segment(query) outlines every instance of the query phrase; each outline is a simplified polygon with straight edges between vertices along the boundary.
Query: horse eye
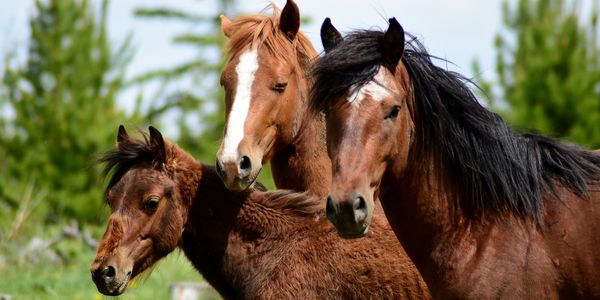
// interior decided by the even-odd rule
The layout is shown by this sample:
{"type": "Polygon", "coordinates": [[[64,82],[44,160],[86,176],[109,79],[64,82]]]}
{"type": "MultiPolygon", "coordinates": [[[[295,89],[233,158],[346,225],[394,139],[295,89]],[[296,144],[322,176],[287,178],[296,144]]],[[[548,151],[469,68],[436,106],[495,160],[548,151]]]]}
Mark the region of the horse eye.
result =
{"type": "Polygon", "coordinates": [[[392,108],[389,114],[386,118],[395,119],[398,115],[400,110],[400,106],[397,105],[393,107],[392,108]]]}
{"type": "Polygon", "coordinates": [[[159,203],[160,199],[159,197],[151,197],[145,201],[144,204],[144,208],[147,209],[156,209],[159,203]]]}
{"type": "Polygon", "coordinates": [[[286,87],[287,87],[288,83],[287,82],[285,83],[279,83],[275,84],[272,88],[273,90],[278,92],[280,93],[284,92],[286,87]]]}

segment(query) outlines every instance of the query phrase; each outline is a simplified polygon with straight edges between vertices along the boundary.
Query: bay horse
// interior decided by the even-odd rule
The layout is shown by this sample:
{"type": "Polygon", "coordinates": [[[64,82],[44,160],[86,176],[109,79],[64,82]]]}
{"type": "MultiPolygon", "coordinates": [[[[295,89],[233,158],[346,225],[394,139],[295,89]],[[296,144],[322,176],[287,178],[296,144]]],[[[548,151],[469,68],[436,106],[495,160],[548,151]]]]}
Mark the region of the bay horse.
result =
{"type": "Polygon", "coordinates": [[[324,216],[325,203],[318,197],[286,190],[265,191],[256,186],[241,192],[230,191],[223,184],[213,167],[199,163],[177,146],[164,140],[160,132],[151,126],[142,140],[130,137],[121,125],[118,132],[116,149],[107,153],[101,160],[105,165],[106,174],[112,174],[106,190],[106,199],[111,211],[106,230],[97,250],[97,255],[91,266],[92,278],[101,294],[116,296],[124,292],[130,280],[179,247],[203,277],[226,299],[400,299],[430,299],[427,287],[406,255],[398,256],[394,252],[403,251],[383,216],[374,219],[372,235],[362,240],[342,240],[324,216]]]}
{"type": "Polygon", "coordinates": [[[277,7],[271,5],[273,12],[272,17],[262,14],[243,16],[232,21],[221,15],[221,29],[228,39],[227,51],[229,58],[222,72],[221,83],[225,91],[226,125],[223,141],[217,155],[217,169],[226,186],[231,190],[244,190],[254,182],[264,163],[270,162],[275,185],[279,188],[308,191],[323,197],[327,195],[331,181],[331,164],[325,148],[325,127],[322,115],[307,114],[308,92],[311,84],[307,76],[311,66],[318,54],[307,37],[300,30],[300,13],[294,1],[288,0],[280,14],[277,7]],[[304,129],[300,130],[300,124],[307,124],[304,129]],[[310,120],[302,122],[308,116],[310,120]]]}
{"type": "Polygon", "coordinates": [[[340,33],[329,23],[323,23],[325,52],[313,69],[314,83],[310,99],[311,111],[327,114],[327,144],[333,167],[332,187],[327,202],[327,216],[343,237],[364,236],[370,224],[370,212],[366,206],[373,206],[374,191],[379,190],[378,196],[395,233],[428,285],[434,298],[451,299],[511,299],[600,298],[600,154],[541,135],[516,133],[499,116],[480,105],[464,77],[436,66],[422,44],[404,31],[396,19],[392,18],[386,31],[372,30],[356,30],[343,38],[327,39],[340,33]]]}

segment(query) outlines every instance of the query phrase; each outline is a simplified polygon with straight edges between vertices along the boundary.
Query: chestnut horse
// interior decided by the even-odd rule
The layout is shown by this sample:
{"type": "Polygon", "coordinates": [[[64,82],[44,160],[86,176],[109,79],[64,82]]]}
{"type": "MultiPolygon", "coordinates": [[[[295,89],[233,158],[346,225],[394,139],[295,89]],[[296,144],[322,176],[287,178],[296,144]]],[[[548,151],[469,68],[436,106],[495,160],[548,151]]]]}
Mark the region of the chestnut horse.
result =
{"type": "Polygon", "coordinates": [[[378,188],[382,206],[397,236],[429,286],[434,298],[511,299],[600,298],[600,154],[539,135],[517,133],[511,130],[500,117],[479,104],[463,77],[434,65],[424,47],[410,35],[405,43],[405,33],[396,19],[391,19],[387,31],[368,30],[352,32],[343,39],[329,40],[325,37],[340,35],[331,24],[324,23],[325,42],[330,50],[317,62],[314,71],[315,80],[311,96],[311,108],[327,115],[327,143],[333,166],[332,188],[327,203],[327,216],[343,236],[361,236],[370,223],[367,208],[355,204],[365,201],[372,207],[373,192],[378,188]]]}
{"type": "Polygon", "coordinates": [[[309,191],[323,197],[327,195],[331,181],[331,164],[326,151],[324,135],[325,131],[324,120],[320,114],[307,121],[302,135],[298,135],[300,125],[307,114],[308,91],[310,86],[307,76],[313,61],[318,55],[307,37],[299,31],[300,19],[298,8],[292,0],[288,0],[279,17],[279,10],[272,5],[273,15],[251,15],[238,18],[232,21],[221,15],[222,32],[230,39],[227,46],[229,59],[222,72],[221,83],[225,90],[226,124],[223,141],[217,155],[217,169],[226,186],[233,190],[243,190],[253,183],[265,162],[271,163],[274,182],[277,187],[299,191],[309,191]]]}
{"type": "Polygon", "coordinates": [[[365,299],[430,298],[425,284],[408,258],[394,253],[403,250],[383,217],[375,218],[372,233],[366,240],[341,240],[325,217],[323,200],[307,194],[282,190],[269,192],[252,188],[242,192],[230,192],[220,180],[213,167],[200,164],[177,146],[164,141],[159,131],[150,127],[150,135],[142,140],[130,137],[121,125],[117,138],[119,147],[102,158],[108,172],[113,174],[106,191],[107,200],[112,212],[91,269],[93,279],[99,291],[106,295],[118,295],[124,292],[130,280],[179,247],[202,275],[225,299],[365,299]]]}

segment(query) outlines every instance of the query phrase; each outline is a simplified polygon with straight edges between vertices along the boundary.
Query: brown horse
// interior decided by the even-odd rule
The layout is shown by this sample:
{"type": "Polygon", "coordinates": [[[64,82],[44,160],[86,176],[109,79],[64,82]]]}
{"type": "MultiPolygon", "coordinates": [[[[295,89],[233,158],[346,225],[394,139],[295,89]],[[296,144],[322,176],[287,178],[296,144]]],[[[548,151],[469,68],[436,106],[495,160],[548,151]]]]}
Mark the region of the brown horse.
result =
{"type": "Polygon", "coordinates": [[[319,56],[307,37],[299,31],[300,19],[298,8],[292,0],[288,0],[280,16],[277,8],[273,6],[273,16],[251,15],[238,18],[232,21],[221,15],[222,32],[230,39],[227,48],[229,59],[222,72],[221,83],[225,91],[226,113],[226,125],[223,142],[217,156],[217,169],[226,186],[233,190],[243,190],[253,183],[265,162],[271,162],[274,181],[277,187],[299,191],[310,191],[317,195],[326,196],[331,182],[330,160],[327,155],[324,136],[325,128],[322,116],[314,116],[304,124],[308,124],[299,136],[299,127],[306,115],[310,82],[306,79],[313,60],[319,56]]]}
{"type": "Polygon", "coordinates": [[[327,40],[328,36],[340,35],[330,24],[324,23],[325,43],[330,50],[317,62],[314,71],[315,80],[311,96],[311,108],[327,115],[327,144],[332,161],[334,175],[326,213],[342,236],[361,236],[369,226],[369,211],[360,202],[372,206],[373,192],[378,187],[383,208],[397,236],[428,284],[435,298],[508,299],[600,298],[600,154],[542,136],[517,133],[511,130],[500,117],[479,104],[461,76],[435,66],[422,45],[411,36],[406,44],[404,30],[395,19],[390,19],[388,31],[355,31],[343,39],[327,40]]]}
{"type": "Polygon", "coordinates": [[[341,240],[325,217],[323,201],[306,193],[283,191],[268,192],[251,188],[242,192],[233,192],[226,189],[213,168],[199,163],[175,145],[166,142],[157,130],[150,126],[150,136],[142,140],[131,138],[121,125],[117,138],[119,147],[103,157],[107,171],[113,174],[106,191],[107,200],[112,212],[91,269],[93,279],[99,291],[107,295],[118,295],[124,292],[129,281],[179,246],[195,267],[225,299],[306,299],[429,298],[427,287],[406,255],[398,256],[393,252],[404,252],[384,218],[375,218],[372,233],[366,240],[341,240]]]}

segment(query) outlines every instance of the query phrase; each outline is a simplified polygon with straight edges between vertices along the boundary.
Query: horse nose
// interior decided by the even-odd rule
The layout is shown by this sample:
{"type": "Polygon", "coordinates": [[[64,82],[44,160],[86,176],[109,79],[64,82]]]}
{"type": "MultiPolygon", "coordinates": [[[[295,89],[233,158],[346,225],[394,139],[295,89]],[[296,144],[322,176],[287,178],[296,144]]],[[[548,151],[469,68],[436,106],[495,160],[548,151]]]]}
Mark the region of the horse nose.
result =
{"type": "Polygon", "coordinates": [[[332,195],[328,196],[326,204],[326,216],[336,228],[338,232],[342,236],[351,237],[363,234],[365,227],[365,223],[367,219],[368,213],[367,203],[364,197],[360,194],[356,194],[347,201],[335,201],[332,195]]]}
{"type": "Polygon", "coordinates": [[[331,196],[331,195],[327,197],[326,208],[326,215],[329,220],[333,223],[334,222],[333,219],[335,218],[336,212],[336,207],[331,196]]]}
{"type": "Polygon", "coordinates": [[[358,195],[353,201],[352,207],[353,209],[354,214],[354,218],[357,223],[360,222],[360,223],[364,222],[367,216],[368,210],[367,212],[367,207],[366,200],[360,195],[358,195]]]}
{"type": "Polygon", "coordinates": [[[252,166],[251,161],[249,157],[245,155],[243,155],[240,160],[239,163],[239,173],[241,178],[243,178],[249,176],[251,172],[252,166]]]}
{"type": "Polygon", "coordinates": [[[101,280],[107,285],[111,283],[115,280],[116,273],[116,269],[112,265],[108,265],[108,266],[98,268],[98,269],[92,271],[92,275],[95,280],[101,280]]]}
{"type": "Polygon", "coordinates": [[[223,179],[229,177],[233,177],[244,178],[250,175],[252,170],[252,166],[251,159],[245,155],[241,155],[238,160],[230,158],[226,159],[217,158],[215,164],[215,168],[218,175],[223,179]]]}
{"type": "Polygon", "coordinates": [[[109,266],[104,267],[101,271],[101,277],[107,284],[113,282],[115,278],[116,273],[116,269],[112,266],[109,265],[109,266]]]}

